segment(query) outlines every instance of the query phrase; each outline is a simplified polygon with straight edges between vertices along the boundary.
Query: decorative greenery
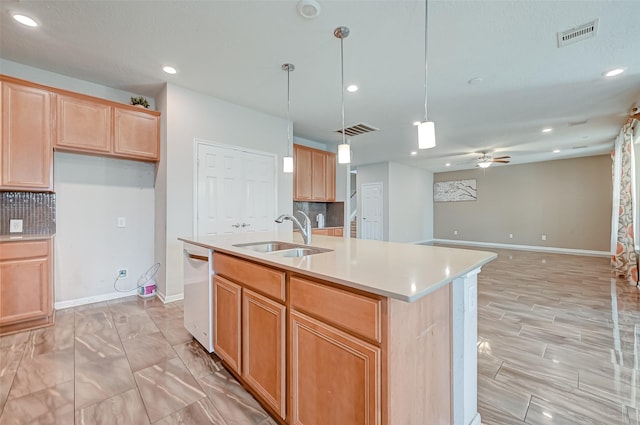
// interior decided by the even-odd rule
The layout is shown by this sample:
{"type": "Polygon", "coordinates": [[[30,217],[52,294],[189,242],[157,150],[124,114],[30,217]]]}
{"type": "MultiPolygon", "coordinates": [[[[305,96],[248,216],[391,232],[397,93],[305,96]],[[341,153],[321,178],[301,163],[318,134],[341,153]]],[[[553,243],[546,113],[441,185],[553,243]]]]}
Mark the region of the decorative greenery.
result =
{"type": "Polygon", "coordinates": [[[131,97],[131,104],[134,105],[141,105],[147,108],[150,106],[149,102],[142,96],[138,96],[140,97],[131,97]]]}

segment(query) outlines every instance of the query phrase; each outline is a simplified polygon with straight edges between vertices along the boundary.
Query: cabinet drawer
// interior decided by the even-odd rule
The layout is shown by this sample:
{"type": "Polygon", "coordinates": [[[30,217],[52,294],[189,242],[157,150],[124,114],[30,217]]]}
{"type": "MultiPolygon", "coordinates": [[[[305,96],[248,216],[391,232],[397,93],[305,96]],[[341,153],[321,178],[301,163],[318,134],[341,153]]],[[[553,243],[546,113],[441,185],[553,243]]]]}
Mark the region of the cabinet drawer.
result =
{"type": "Polygon", "coordinates": [[[262,266],[224,254],[214,252],[213,257],[213,267],[216,274],[222,275],[230,279],[240,282],[245,286],[265,295],[272,297],[283,302],[285,301],[285,273],[277,270],[262,266]]]}
{"type": "Polygon", "coordinates": [[[294,309],[303,311],[322,320],[374,341],[381,342],[382,301],[372,298],[316,283],[299,277],[290,277],[290,295],[291,305],[294,309]]]}
{"type": "Polygon", "coordinates": [[[0,243],[0,261],[18,259],[44,257],[49,255],[49,240],[42,240],[40,241],[32,241],[6,242],[0,243]]]}

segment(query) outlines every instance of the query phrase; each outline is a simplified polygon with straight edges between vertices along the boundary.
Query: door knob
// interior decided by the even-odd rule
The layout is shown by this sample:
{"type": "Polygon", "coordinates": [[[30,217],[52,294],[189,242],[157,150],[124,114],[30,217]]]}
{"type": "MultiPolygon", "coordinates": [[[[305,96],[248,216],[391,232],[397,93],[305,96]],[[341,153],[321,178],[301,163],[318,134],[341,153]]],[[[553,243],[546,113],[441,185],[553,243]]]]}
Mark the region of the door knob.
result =
{"type": "Polygon", "coordinates": [[[230,225],[235,228],[239,228],[240,227],[240,223],[235,223],[237,224],[230,225]]]}
{"type": "Polygon", "coordinates": [[[241,227],[248,227],[252,225],[248,223],[242,223],[241,227]]]}

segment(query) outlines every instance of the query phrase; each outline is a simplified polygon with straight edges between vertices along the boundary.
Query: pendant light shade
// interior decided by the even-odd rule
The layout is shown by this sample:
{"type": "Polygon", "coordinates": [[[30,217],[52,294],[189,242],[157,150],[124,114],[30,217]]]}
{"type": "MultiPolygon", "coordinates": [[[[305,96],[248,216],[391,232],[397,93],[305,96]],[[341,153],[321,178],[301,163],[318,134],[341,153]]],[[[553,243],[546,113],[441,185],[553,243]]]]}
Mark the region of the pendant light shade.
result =
{"type": "Polygon", "coordinates": [[[436,146],[435,129],[434,122],[428,120],[427,109],[427,91],[428,47],[428,0],[425,0],[425,13],[424,42],[424,50],[425,48],[424,57],[425,62],[424,73],[424,119],[418,126],[418,145],[419,149],[428,149],[436,146]]]}
{"type": "Polygon", "coordinates": [[[350,145],[346,143],[345,143],[338,145],[338,163],[341,164],[347,164],[351,162],[351,154],[350,145]]]}
{"type": "Polygon", "coordinates": [[[292,139],[292,133],[290,113],[290,72],[295,71],[295,65],[287,63],[282,65],[283,70],[287,71],[287,118],[288,122],[287,131],[287,156],[283,157],[283,173],[293,173],[293,157],[291,153],[293,144],[292,139]]]}
{"type": "Polygon", "coordinates": [[[349,164],[351,161],[351,152],[350,145],[345,135],[345,117],[344,94],[345,87],[344,86],[344,65],[343,42],[344,38],[348,36],[350,31],[348,27],[342,26],[334,29],[334,36],[340,39],[341,67],[341,96],[342,110],[341,108],[342,116],[342,143],[338,145],[338,164],[349,164]]]}
{"type": "Polygon", "coordinates": [[[419,149],[425,149],[432,148],[436,146],[435,132],[435,127],[434,122],[430,121],[422,121],[418,126],[418,141],[419,149]]]}

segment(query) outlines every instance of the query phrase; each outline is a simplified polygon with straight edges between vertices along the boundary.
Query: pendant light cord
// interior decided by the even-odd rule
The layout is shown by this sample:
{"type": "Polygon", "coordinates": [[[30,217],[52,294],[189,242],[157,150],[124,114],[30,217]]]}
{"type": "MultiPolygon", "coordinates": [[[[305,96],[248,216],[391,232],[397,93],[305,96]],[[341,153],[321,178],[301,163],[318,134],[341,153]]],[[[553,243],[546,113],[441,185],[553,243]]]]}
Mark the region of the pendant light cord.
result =
{"type": "Polygon", "coordinates": [[[341,92],[342,112],[341,110],[342,116],[342,144],[345,144],[345,113],[344,90],[344,64],[343,45],[343,41],[344,37],[340,37],[341,49],[341,92]]]}
{"type": "Polygon", "coordinates": [[[287,69],[287,117],[288,121],[287,132],[287,141],[288,139],[287,148],[287,156],[290,157],[291,155],[291,147],[292,143],[291,136],[291,130],[290,125],[291,127],[290,106],[291,102],[290,101],[290,78],[291,66],[292,65],[288,64],[287,69]]]}
{"type": "Polygon", "coordinates": [[[425,53],[424,57],[425,61],[424,78],[424,121],[428,121],[427,108],[427,71],[428,67],[427,63],[428,53],[428,40],[427,36],[428,32],[428,0],[425,0],[425,20],[424,43],[424,47],[425,53]]]}

